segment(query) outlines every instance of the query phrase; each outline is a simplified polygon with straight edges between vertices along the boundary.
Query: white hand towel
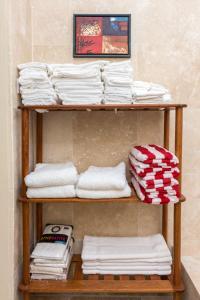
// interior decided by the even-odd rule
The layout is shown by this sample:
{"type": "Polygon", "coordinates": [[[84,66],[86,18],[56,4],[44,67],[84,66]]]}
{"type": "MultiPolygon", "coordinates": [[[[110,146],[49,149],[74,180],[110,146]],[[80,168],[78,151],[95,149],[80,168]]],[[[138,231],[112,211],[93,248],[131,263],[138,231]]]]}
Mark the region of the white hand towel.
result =
{"type": "Polygon", "coordinates": [[[48,187],[38,188],[28,188],[26,193],[28,198],[72,198],[76,197],[75,186],[73,185],[65,185],[61,186],[48,187]]]}
{"type": "Polygon", "coordinates": [[[131,189],[128,184],[127,184],[124,189],[120,190],[89,190],[81,189],[77,188],[76,191],[77,197],[81,198],[94,199],[102,199],[117,198],[121,198],[130,197],[131,195],[131,189]]]}
{"type": "Polygon", "coordinates": [[[78,180],[77,187],[78,189],[95,190],[93,191],[100,190],[104,191],[107,190],[123,190],[125,187],[127,183],[125,173],[125,164],[126,163],[122,162],[117,165],[118,166],[112,167],[100,167],[90,166],[86,171],[81,174],[80,175],[78,180]]]}
{"type": "Polygon", "coordinates": [[[69,185],[73,185],[77,182],[77,178],[78,176],[76,168],[72,162],[67,162],[69,163],[60,163],[56,164],[52,163],[46,163],[36,164],[36,166],[35,170],[25,177],[25,182],[28,187],[36,188],[43,187],[54,186],[69,185]]]}
{"type": "Polygon", "coordinates": [[[130,259],[155,258],[167,257],[171,256],[170,252],[164,239],[161,234],[151,235],[153,236],[141,237],[100,237],[86,236],[84,237],[82,255],[82,260],[95,260],[102,259],[100,260],[115,259],[130,259]]]}

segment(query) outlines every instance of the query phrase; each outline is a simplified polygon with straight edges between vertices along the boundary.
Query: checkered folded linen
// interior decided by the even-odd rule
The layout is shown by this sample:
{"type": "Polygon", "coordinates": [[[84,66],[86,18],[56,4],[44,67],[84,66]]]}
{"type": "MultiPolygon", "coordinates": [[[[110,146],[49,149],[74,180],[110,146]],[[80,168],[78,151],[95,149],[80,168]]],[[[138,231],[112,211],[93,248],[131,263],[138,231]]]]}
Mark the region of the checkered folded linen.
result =
{"type": "Polygon", "coordinates": [[[130,166],[130,170],[132,177],[132,183],[137,195],[140,199],[142,201],[146,203],[159,204],[174,203],[178,203],[180,195],[179,190],[179,183],[177,179],[180,173],[178,166],[179,161],[177,157],[173,153],[162,147],[154,144],[149,145],[139,146],[133,147],[129,156],[130,166]]]}
{"type": "Polygon", "coordinates": [[[157,145],[151,144],[150,145],[138,146],[134,147],[131,152],[131,153],[137,160],[147,164],[150,163],[150,164],[153,163],[159,164],[164,163],[169,164],[167,163],[177,164],[179,163],[178,159],[173,153],[162,147],[157,145]]]}

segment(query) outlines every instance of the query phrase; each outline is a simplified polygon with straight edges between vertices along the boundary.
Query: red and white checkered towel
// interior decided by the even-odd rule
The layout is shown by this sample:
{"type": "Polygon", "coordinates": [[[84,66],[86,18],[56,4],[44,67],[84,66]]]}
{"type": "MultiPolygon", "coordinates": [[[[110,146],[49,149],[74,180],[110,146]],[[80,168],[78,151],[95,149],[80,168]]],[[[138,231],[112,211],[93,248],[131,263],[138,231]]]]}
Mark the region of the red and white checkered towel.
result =
{"type": "Polygon", "coordinates": [[[168,172],[164,172],[160,173],[162,172],[156,173],[157,172],[151,173],[147,173],[144,175],[145,174],[141,174],[145,176],[140,176],[141,172],[138,172],[137,168],[136,168],[132,165],[130,165],[130,171],[134,171],[134,173],[135,173],[143,180],[156,180],[168,178],[177,178],[179,174],[179,170],[177,167],[176,169],[174,168],[172,172],[166,171],[168,172]]]}
{"type": "Polygon", "coordinates": [[[178,164],[178,159],[173,153],[166,149],[160,146],[152,144],[148,145],[140,146],[136,146],[131,150],[131,154],[139,161],[148,164],[156,163],[157,164],[166,163],[167,165],[171,163],[174,164],[178,164]]]}
{"type": "Polygon", "coordinates": [[[144,180],[144,178],[140,177],[135,173],[133,169],[130,169],[131,173],[133,174],[135,178],[143,188],[147,189],[163,187],[164,186],[173,186],[178,184],[178,181],[174,178],[167,178],[151,180],[144,180]]]}
{"type": "MultiPolygon", "coordinates": [[[[152,167],[142,168],[137,164],[138,162],[132,155],[129,155],[129,159],[131,167],[133,167],[137,175],[141,177],[146,177],[147,175],[150,176],[154,176],[166,174],[173,174],[173,177],[177,177],[180,173],[178,167],[169,167],[171,166],[165,167],[160,167],[162,166],[156,167],[152,167]]],[[[140,164],[146,165],[147,164],[140,163],[139,161],[139,165],[140,164]]]]}
{"type": "Polygon", "coordinates": [[[144,170],[144,172],[148,170],[148,169],[152,169],[153,167],[153,169],[157,168],[155,169],[161,168],[167,170],[165,171],[170,170],[172,169],[170,168],[174,168],[178,166],[178,163],[173,163],[169,162],[165,163],[164,162],[160,163],[144,163],[140,161],[137,160],[132,154],[133,153],[130,153],[129,158],[134,165],[143,170],[144,170]]]}
{"type": "Polygon", "coordinates": [[[170,195],[169,193],[161,194],[160,193],[152,195],[147,194],[143,188],[140,185],[134,177],[132,179],[132,183],[136,192],[136,193],[140,200],[144,202],[144,203],[157,204],[178,203],[179,199],[177,195],[170,195]]]}

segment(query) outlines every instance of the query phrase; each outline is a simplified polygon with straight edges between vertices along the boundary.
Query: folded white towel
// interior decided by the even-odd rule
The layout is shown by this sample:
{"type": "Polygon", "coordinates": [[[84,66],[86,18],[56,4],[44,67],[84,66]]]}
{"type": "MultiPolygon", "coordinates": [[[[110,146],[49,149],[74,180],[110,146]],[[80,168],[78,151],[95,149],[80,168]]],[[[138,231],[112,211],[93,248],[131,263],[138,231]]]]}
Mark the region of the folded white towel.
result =
{"type": "Polygon", "coordinates": [[[73,185],[65,185],[61,186],[44,187],[40,188],[28,188],[26,193],[28,198],[72,198],[76,197],[75,186],[73,185]]]}
{"type": "Polygon", "coordinates": [[[55,275],[56,274],[51,275],[53,274],[38,274],[34,273],[36,274],[31,274],[31,279],[34,280],[66,280],[67,278],[67,274],[55,275]]]}
{"type": "Polygon", "coordinates": [[[131,195],[131,189],[128,184],[127,184],[124,189],[120,190],[89,190],[81,189],[77,188],[76,191],[77,197],[81,198],[94,199],[102,199],[117,198],[121,198],[130,197],[131,195]]]}
{"type": "Polygon", "coordinates": [[[44,70],[46,71],[47,69],[47,65],[46,63],[36,62],[30,62],[26,63],[20,64],[18,66],[18,70],[29,69],[31,68],[44,70]]]}
{"type": "Polygon", "coordinates": [[[52,105],[56,105],[57,103],[58,102],[52,99],[50,101],[49,99],[45,100],[36,100],[22,99],[22,104],[29,106],[42,106],[47,105],[45,106],[52,105]]]}
{"type": "Polygon", "coordinates": [[[88,266],[96,266],[103,265],[101,266],[118,265],[161,265],[171,265],[172,263],[172,259],[171,254],[169,256],[150,258],[143,258],[125,259],[104,259],[88,260],[84,260],[83,265],[88,266]]]}
{"type": "Polygon", "coordinates": [[[118,263],[116,260],[115,263],[106,263],[108,262],[102,263],[91,263],[89,264],[84,262],[82,265],[82,268],[85,269],[90,269],[111,270],[111,269],[116,270],[126,270],[130,269],[135,270],[135,269],[140,270],[145,270],[149,269],[149,270],[157,268],[162,269],[160,268],[166,269],[167,266],[167,268],[172,264],[170,263],[155,263],[143,262],[139,263],[135,262],[129,263],[118,263]]]}
{"type": "Polygon", "coordinates": [[[125,173],[125,164],[126,163],[122,162],[117,165],[118,166],[112,167],[102,167],[90,166],[86,171],[81,174],[80,174],[77,185],[77,188],[80,189],[99,191],[102,190],[102,191],[109,190],[123,190],[125,187],[127,183],[125,173]]]}
{"type": "Polygon", "coordinates": [[[146,259],[166,257],[170,257],[171,255],[166,243],[162,235],[160,234],[144,237],[100,237],[86,236],[84,237],[82,255],[82,260],[96,260],[100,259],[105,261],[110,259],[114,260],[130,259],[132,260],[137,259],[146,259]]]}
{"type": "Polygon", "coordinates": [[[83,274],[88,274],[86,275],[93,274],[99,274],[104,275],[108,274],[117,275],[167,275],[171,274],[171,269],[170,267],[166,270],[158,270],[156,269],[139,271],[141,270],[97,270],[99,269],[89,270],[83,269],[83,274]]]}
{"type": "Polygon", "coordinates": [[[63,268],[65,267],[68,260],[69,255],[73,253],[73,250],[74,240],[75,239],[71,238],[64,254],[63,258],[59,259],[49,259],[35,258],[33,261],[34,264],[40,266],[50,266],[63,267],[63,268]]]}
{"type": "Polygon", "coordinates": [[[36,166],[35,170],[25,177],[25,182],[28,187],[36,188],[43,187],[59,186],[66,185],[73,185],[77,182],[77,178],[78,176],[76,168],[72,162],[69,162],[65,163],[44,163],[36,164],[36,166]]]}
{"type": "Polygon", "coordinates": [[[57,260],[58,259],[63,259],[67,248],[68,248],[71,239],[72,233],[72,226],[66,225],[49,225],[47,226],[46,226],[41,239],[40,240],[36,245],[31,255],[31,258],[53,259],[57,260]]]}

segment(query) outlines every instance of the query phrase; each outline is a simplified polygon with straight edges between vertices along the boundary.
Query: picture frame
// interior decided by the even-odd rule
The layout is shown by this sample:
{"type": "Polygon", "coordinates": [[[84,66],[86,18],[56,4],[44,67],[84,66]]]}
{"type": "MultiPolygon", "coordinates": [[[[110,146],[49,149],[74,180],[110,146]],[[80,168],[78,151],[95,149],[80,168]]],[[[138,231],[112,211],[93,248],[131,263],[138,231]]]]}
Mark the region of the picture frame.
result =
{"type": "Polygon", "coordinates": [[[73,57],[75,58],[88,57],[115,58],[131,58],[131,14],[73,14],[73,57]]]}

